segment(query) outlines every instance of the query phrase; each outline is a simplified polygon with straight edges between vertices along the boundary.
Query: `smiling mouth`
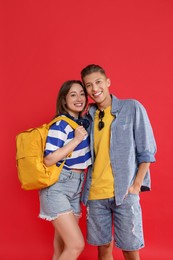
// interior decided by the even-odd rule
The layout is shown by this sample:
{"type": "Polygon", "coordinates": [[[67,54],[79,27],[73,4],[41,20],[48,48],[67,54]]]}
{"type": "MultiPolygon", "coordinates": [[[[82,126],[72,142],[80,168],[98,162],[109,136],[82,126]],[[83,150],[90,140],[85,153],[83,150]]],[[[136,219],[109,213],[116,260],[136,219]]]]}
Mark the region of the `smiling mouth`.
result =
{"type": "Polygon", "coordinates": [[[83,105],[83,103],[75,103],[74,105],[77,107],[82,107],[83,105]]]}
{"type": "Polygon", "coordinates": [[[103,92],[101,90],[100,92],[94,93],[93,96],[95,97],[99,97],[103,92]]]}

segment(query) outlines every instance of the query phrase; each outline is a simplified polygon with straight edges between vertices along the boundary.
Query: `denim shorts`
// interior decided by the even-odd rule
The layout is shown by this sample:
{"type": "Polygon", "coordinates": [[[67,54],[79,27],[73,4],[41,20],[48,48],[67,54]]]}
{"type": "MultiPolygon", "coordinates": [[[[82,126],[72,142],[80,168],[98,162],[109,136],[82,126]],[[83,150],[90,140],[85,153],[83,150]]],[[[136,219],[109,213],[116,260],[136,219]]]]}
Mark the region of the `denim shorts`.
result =
{"type": "Polygon", "coordinates": [[[112,240],[112,233],[114,233],[114,237],[115,245],[119,248],[125,251],[130,251],[137,250],[144,247],[144,243],[142,222],[142,218],[141,209],[139,201],[139,195],[133,194],[128,194],[121,205],[117,206],[114,198],[97,200],[89,200],[87,203],[87,239],[88,243],[94,245],[99,246],[109,244],[112,240]]]}
{"type": "Polygon", "coordinates": [[[40,203],[40,212],[39,217],[46,220],[51,221],[55,219],[60,215],[67,213],[72,212],[77,216],[80,216],[81,212],[80,200],[81,196],[81,192],[83,184],[84,178],[84,172],[80,173],[79,173],[72,171],[64,170],[64,168],[61,172],[61,173],[57,182],[51,186],[43,189],[39,191],[40,203]]]}

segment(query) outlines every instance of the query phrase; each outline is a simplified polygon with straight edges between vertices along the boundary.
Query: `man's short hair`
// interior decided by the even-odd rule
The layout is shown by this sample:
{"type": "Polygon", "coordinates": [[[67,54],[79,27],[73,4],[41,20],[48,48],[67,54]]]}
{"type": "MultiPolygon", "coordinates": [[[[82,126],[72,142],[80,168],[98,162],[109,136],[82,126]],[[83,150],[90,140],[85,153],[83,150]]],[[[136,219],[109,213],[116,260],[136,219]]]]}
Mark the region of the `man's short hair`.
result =
{"type": "Polygon", "coordinates": [[[105,71],[101,66],[93,64],[91,64],[87,66],[81,71],[81,78],[83,82],[84,77],[90,74],[95,72],[99,72],[105,76],[106,76],[106,72],[105,71]]]}

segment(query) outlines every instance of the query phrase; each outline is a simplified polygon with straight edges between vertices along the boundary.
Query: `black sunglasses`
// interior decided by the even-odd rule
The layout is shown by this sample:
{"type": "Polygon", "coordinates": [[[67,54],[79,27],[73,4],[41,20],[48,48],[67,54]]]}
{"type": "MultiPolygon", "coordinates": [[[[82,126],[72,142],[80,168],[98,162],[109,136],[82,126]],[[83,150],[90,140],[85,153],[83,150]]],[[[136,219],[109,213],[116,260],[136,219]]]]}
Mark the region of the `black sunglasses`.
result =
{"type": "Polygon", "coordinates": [[[99,131],[103,129],[104,127],[104,122],[102,120],[105,114],[103,110],[102,112],[100,109],[99,116],[99,120],[100,120],[98,124],[98,127],[99,131]]]}

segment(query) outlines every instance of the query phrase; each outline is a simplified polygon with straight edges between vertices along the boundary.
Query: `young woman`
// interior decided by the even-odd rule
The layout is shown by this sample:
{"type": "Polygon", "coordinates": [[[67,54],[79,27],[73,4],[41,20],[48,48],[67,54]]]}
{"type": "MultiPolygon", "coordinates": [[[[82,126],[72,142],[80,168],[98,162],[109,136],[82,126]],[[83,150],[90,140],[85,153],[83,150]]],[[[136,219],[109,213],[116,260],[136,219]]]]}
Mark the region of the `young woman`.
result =
{"type": "Polygon", "coordinates": [[[91,163],[91,156],[89,146],[89,137],[85,128],[88,128],[88,121],[80,116],[81,115],[86,106],[87,100],[87,95],[81,81],[75,80],[64,82],[59,92],[56,105],[56,116],[61,115],[67,116],[81,125],[74,131],[68,123],[62,120],[52,125],[49,130],[46,144],[44,162],[46,166],[50,166],[54,164],[60,165],[65,158],[66,158],[64,166],[62,170],[58,181],[53,185],[40,191],[40,213],[39,217],[52,222],[55,230],[54,241],[54,251],[53,260],[76,260],[84,248],[84,241],[83,236],[78,224],[81,210],[80,207],[80,198],[82,186],[84,178],[84,171],[91,163]],[[72,153],[71,157],[66,157],[71,151],[72,153]]]}

